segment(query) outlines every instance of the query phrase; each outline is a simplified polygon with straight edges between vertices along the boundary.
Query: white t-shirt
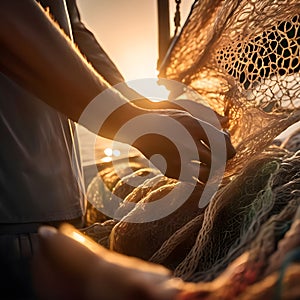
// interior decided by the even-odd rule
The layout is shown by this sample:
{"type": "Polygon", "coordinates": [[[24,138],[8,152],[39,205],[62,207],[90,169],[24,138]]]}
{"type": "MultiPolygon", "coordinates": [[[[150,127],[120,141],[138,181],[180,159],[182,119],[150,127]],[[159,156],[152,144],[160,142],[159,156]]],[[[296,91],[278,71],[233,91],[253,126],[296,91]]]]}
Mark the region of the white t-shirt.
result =
{"type": "Polygon", "coordinates": [[[72,132],[74,127],[68,119],[41,101],[37,99],[0,73],[0,135],[1,139],[0,156],[0,223],[16,223],[39,222],[74,219],[83,215],[85,206],[84,199],[84,187],[80,159],[76,146],[76,141],[72,132]]]}

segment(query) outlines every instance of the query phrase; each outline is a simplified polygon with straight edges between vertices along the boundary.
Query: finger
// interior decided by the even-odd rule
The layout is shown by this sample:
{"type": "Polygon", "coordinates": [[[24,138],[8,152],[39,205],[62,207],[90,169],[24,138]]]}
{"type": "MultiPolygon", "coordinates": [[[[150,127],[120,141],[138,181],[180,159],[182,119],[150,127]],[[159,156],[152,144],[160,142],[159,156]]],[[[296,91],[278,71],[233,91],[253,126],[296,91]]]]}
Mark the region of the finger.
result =
{"type": "MultiPolygon", "coordinates": [[[[211,151],[208,145],[206,144],[201,140],[197,142],[197,144],[199,159],[200,162],[210,166],[211,165],[212,155],[211,151]]],[[[193,160],[198,160],[198,158],[194,157],[193,156],[193,160]]]]}
{"type": "Polygon", "coordinates": [[[181,151],[173,152],[172,156],[166,157],[166,162],[167,164],[165,169],[153,160],[152,162],[165,176],[179,180],[186,181],[193,181],[192,177],[196,178],[201,177],[201,179],[206,179],[206,170],[204,173],[204,167],[206,165],[208,169],[211,163],[211,154],[209,149],[199,140],[197,149],[192,150],[187,147],[181,151]],[[193,165],[193,167],[189,166],[191,161],[196,161],[199,163],[193,165]],[[202,169],[200,174],[198,174],[198,170],[201,162],[202,169]]]}
{"type": "Polygon", "coordinates": [[[210,171],[210,167],[198,161],[189,161],[185,166],[184,170],[185,171],[180,174],[180,180],[182,181],[189,182],[195,184],[201,184],[206,183],[209,177],[210,171]]]}
{"type": "Polygon", "coordinates": [[[76,275],[87,274],[88,270],[93,270],[95,264],[104,270],[112,269],[113,265],[117,266],[121,272],[122,269],[146,272],[148,280],[153,274],[153,280],[159,280],[169,276],[171,271],[161,266],[145,262],[139,259],[125,256],[106,249],[101,246],[79,232],[72,226],[68,224],[64,224],[61,230],[69,235],[73,235],[72,238],[59,232],[49,236],[42,234],[41,239],[44,254],[54,263],[61,266],[66,271],[76,275]],[[80,243],[73,239],[74,238],[78,239],[80,243]],[[67,251],[61,251],[61,249],[65,249],[67,251]]]}
{"type": "MultiPolygon", "coordinates": [[[[219,153],[222,151],[226,152],[226,156],[227,160],[233,157],[236,153],[236,152],[231,142],[229,134],[226,132],[219,130],[208,123],[199,121],[205,133],[198,134],[199,138],[203,140],[203,141],[208,147],[211,151],[219,153]],[[212,143],[214,145],[213,150],[211,146],[212,143]]],[[[210,163],[203,160],[203,162],[204,162],[208,164],[210,163]]]]}
{"type": "MultiPolygon", "coordinates": [[[[115,264],[110,264],[101,260],[101,248],[97,255],[80,243],[69,237],[59,232],[50,235],[47,228],[40,229],[41,250],[52,270],[54,274],[60,275],[63,285],[71,282],[74,289],[65,291],[66,298],[71,300],[70,295],[76,295],[73,299],[82,300],[102,300],[125,299],[137,299],[137,295],[143,295],[144,289],[142,285],[136,288],[132,288],[131,274],[123,274],[122,267],[115,264]],[[128,295],[133,297],[128,298],[128,295]]],[[[73,232],[82,237],[82,235],[74,229],[73,232]]],[[[58,300],[64,300],[61,296],[58,300]]],[[[52,293],[52,291],[46,291],[52,293]]]]}
{"type": "Polygon", "coordinates": [[[227,128],[229,125],[229,118],[226,116],[224,116],[217,114],[217,116],[222,128],[227,128]]]}
{"type": "MultiPolygon", "coordinates": [[[[204,164],[201,164],[200,166],[198,178],[197,182],[200,183],[206,183],[208,179],[210,174],[210,169],[211,171],[210,167],[204,164]]],[[[195,164],[195,162],[191,162],[191,164],[195,164]]]]}
{"type": "Polygon", "coordinates": [[[227,159],[230,159],[234,157],[236,153],[236,151],[234,147],[231,142],[230,135],[228,133],[224,132],[224,134],[226,146],[227,155],[227,159]]]}
{"type": "Polygon", "coordinates": [[[217,113],[209,107],[200,103],[187,99],[179,99],[174,101],[177,105],[179,105],[185,110],[195,117],[212,125],[219,129],[221,129],[223,124],[224,126],[227,122],[229,118],[225,117],[224,117],[217,113]]]}
{"type": "MultiPolygon", "coordinates": [[[[65,236],[59,233],[55,228],[46,226],[39,229],[39,248],[33,259],[32,269],[33,273],[33,282],[36,294],[38,295],[39,299],[48,300],[56,299],[61,300],[85,299],[84,295],[86,275],[90,273],[90,266],[94,265],[89,258],[91,253],[86,252],[87,249],[78,249],[76,242],[65,236]],[[82,253],[81,250],[85,251],[82,253]]],[[[80,243],[79,246],[83,247],[80,243]]]]}

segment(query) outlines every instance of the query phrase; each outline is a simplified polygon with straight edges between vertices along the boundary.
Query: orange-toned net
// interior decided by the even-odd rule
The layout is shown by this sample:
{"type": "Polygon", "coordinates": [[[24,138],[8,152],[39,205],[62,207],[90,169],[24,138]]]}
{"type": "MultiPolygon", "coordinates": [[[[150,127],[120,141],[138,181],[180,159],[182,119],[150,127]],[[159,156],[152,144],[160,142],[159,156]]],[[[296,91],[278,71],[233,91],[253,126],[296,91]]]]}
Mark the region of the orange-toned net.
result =
{"type": "MultiPolygon", "coordinates": [[[[284,164],[280,158],[280,153],[263,153],[261,158],[259,154],[267,148],[278,134],[300,119],[300,1],[248,0],[241,1],[227,0],[203,0],[195,2],[189,18],[171,50],[160,72],[160,76],[182,82],[196,90],[214,110],[229,117],[229,129],[237,154],[227,167],[225,178],[231,179],[225,187],[221,189],[207,208],[201,221],[202,226],[195,243],[189,254],[175,270],[175,274],[189,280],[209,280],[218,274],[218,269],[226,266],[226,254],[230,261],[244,241],[250,242],[251,226],[260,226],[261,216],[274,208],[275,203],[299,198],[299,185],[295,185],[284,194],[271,187],[272,176],[282,176],[288,179],[283,185],[290,186],[296,177],[299,182],[299,172],[294,168],[294,176],[289,177],[279,171],[284,164]],[[252,223],[245,223],[250,226],[249,233],[239,232],[235,235],[235,228],[246,220],[241,218],[240,212],[248,210],[248,205],[255,205],[255,201],[261,205],[253,214],[252,223]],[[267,171],[264,159],[269,160],[270,165],[278,163],[278,171],[267,171]],[[263,174],[269,174],[268,183],[264,183],[263,174]],[[256,175],[250,168],[257,169],[256,175]],[[248,193],[250,188],[254,194],[248,193]],[[253,198],[247,200],[248,195],[253,198]]],[[[167,248],[163,248],[151,258],[158,262],[167,248]]],[[[191,220],[190,226],[197,221],[191,220]]]]}
{"type": "Polygon", "coordinates": [[[300,64],[299,60],[300,52],[300,2],[296,0],[251,0],[237,1],[203,0],[195,2],[191,14],[160,72],[160,76],[182,82],[196,90],[215,111],[227,115],[230,119],[230,131],[233,143],[237,149],[237,155],[232,162],[232,167],[235,171],[243,166],[249,157],[265,148],[281,132],[299,119],[300,97],[300,64]]]}

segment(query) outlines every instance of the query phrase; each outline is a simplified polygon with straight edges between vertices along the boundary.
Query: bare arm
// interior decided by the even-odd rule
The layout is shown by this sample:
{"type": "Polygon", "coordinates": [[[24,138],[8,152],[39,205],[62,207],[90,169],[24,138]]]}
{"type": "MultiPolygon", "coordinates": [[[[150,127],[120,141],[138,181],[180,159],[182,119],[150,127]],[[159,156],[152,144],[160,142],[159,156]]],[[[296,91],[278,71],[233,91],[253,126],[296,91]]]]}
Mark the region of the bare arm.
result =
{"type": "MultiPolygon", "coordinates": [[[[14,80],[27,90],[40,98],[51,106],[65,114],[74,121],[77,121],[82,112],[90,101],[100,93],[110,86],[109,84],[92,69],[81,55],[68,40],[62,32],[46,14],[36,2],[32,0],[28,0],[16,1],[0,1],[0,67],[2,72],[14,80]]],[[[120,95],[120,103],[126,103],[126,99],[120,95]]]]}
{"type": "MultiPolygon", "coordinates": [[[[66,1],[68,9],[75,43],[77,44],[80,50],[98,73],[102,75],[109,84],[114,85],[125,81],[122,75],[114,63],[107,54],[104,50],[99,44],[92,32],[88,30],[81,20],[81,17],[77,7],[76,0],[68,0],[66,1]]],[[[102,33],[105,34],[105,32],[102,33]]]]}

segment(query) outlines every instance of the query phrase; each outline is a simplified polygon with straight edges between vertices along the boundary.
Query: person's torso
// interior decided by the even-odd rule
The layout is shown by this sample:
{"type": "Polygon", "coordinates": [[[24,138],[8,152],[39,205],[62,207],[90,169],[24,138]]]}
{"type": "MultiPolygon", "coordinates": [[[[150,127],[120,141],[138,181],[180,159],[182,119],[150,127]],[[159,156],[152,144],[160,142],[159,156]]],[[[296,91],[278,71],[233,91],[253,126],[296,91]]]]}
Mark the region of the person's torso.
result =
{"type": "MultiPolygon", "coordinates": [[[[0,149],[0,223],[21,223],[73,219],[83,214],[84,206],[84,190],[79,153],[76,147],[76,140],[73,133],[74,125],[67,118],[24,90],[0,72],[0,135],[2,142],[0,149]]],[[[64,27],[68,23],[66,11],[62,12],[56,16],[58,23],[61,19],[64,27]]],[[[54,1],[62,3],[54,11],[66,9],[62,1],[54,1]]]]}

